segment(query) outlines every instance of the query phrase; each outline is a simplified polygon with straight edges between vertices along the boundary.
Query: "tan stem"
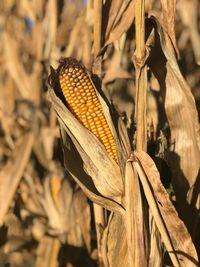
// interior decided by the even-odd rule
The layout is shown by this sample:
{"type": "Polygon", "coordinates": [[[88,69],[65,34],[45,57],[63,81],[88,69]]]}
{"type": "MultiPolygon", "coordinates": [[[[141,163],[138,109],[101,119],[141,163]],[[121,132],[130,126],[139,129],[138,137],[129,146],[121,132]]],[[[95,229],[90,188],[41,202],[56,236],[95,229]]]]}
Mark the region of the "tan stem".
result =
{"type": "Polygon", "coordinates": [[[136,77],[136,123],[137,127],[136,136],[136,149],[146,151],[147,147],[146,118],[146,105],[147,99],[146,101],[147,89],[147,68],[145,65],[145,0],[136,0],[136,10],[135,21],[136,43],[135,57],[136,77]]]}
{"type": "Polygon", "coordinates": [[[145,55],[145,0],[136,0],[136,9],[135,22],[136,40],[136,57],[140,59],[142,59],[145,55]]]}

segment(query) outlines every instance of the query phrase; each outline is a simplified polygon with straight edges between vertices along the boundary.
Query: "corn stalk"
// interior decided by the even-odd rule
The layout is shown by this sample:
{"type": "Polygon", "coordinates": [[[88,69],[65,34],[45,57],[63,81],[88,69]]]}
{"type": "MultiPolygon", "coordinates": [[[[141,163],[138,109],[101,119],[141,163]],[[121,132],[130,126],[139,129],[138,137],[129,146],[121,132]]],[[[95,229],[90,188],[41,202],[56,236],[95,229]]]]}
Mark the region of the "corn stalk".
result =
{"type": "Polygon", "coordinates": [[[136,115],[135,113],[137,127],[136,136],[136,148],[139,152],[141,150],[146,151],[147,147],[146,120],[146,105],[147,99],[146,101],[147,91],[147,68],[145,64],[146,55],[145,50],[145,0],[136,0],[136,4],[135,9],[136,9],[135,20],[136,43],[135,58],[136,80],[136,115]]]}

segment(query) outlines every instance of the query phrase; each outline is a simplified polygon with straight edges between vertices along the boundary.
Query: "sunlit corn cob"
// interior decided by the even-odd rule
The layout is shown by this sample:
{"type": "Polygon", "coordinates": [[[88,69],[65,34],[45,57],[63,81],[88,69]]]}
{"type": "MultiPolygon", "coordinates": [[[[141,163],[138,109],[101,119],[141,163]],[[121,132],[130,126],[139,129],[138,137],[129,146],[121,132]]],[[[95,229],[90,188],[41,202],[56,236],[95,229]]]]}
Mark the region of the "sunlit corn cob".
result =
{"type": "Polygon", "coordinates": [[[90,80],[89,76],[85,68],[76,60],[72,58],[66,58],[62,59],[58,74],[59,78],[60,87],[67,103],[71,111],[80,122],[91,132],[95,135],[104,146],[106,150],[113,159],[118,163],[117,153],[114,138],[107,122],[100,102],[98,98],[93,85],[90,80]]]}

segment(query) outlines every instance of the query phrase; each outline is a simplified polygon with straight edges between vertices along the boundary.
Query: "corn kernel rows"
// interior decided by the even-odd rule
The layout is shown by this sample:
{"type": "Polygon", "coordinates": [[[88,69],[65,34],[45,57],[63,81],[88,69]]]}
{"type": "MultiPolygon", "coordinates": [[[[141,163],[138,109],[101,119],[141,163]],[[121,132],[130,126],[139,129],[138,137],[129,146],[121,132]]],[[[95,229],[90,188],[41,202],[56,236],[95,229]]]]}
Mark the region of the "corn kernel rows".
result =
{"type": "Polygon", "coordinates": [[[82,124],[98,138],[112,158],[118,163],[116,148],[113,136],[111,131],[105,118],[102,107],[99,101],[94,88],[89,78],[87,73],[81,65],[77,65],[75,66],[70,66],[66,68],[61,69],[59,77],[60,86],[63,94],[68,104],[71,111],[82,124]]]}

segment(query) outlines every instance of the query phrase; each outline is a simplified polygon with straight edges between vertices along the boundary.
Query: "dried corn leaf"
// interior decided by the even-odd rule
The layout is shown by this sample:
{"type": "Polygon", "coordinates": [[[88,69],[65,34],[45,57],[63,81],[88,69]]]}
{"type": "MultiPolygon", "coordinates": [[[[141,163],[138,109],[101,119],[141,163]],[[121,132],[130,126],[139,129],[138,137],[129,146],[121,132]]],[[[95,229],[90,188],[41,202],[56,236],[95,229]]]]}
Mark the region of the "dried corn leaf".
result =
{"type": "Polygon", "coordinates": [[[12,200],[14,196],[18,185],[23,174],[29,159],[32,150],[34,138],[33,134],[30,132],[21,137],[16,144],[16,145],[13,151],[12,157],[2,169],[0,173],[0,204],[1,202],[0,209],[0,225],[2,225],[4,220],[4,217],[8,210],[12,200]]]}
{"type": "Polygon", "coordinates": [[[149,205],[153,216],[164,243],[174,265],[175,266],[186,266],[184,267],[198,266],[198,259],[196,251],[191,238],[184,224],[178,216],[178,215],[170,200],[168,195],[163,186],[160,180],[160,176],[158,171],[152,159],[144,152],[135,152],[135,157],[136,155],[138,161],[133,162],[134,166],[137,171],[139,176],[149,205]]]}
{"type": "Polygon", "coordinates": [[[197,112],[194,99],[190,89],[183,77],[180,71],[176,60],[173,46],[169,37],[160,24],[157,21],[157,31],[159,35],[159,39],[156,40],[156,49],[152,52],[149,64],[150,68],[154,73],[160,84],[165,103],[165,109],[171,132],[171,151],[169,159],[169,163],[173,176],[173,182],[178,196],[180,192],[180,188],[186,190],[194,185],[199,171],[200,163],[200,147],[199,128],[197,112]],[[160,41],[161,49],[159,43],[160,41]]]}
{"type": "Polygon", "coordinates": [[[134,11],[135,1],[130,0],[122,1],[124,0],[113,1],[115,0],[110,1],[106,0],[104,5],[103,8],[103,12],[104,18],[102,27],[104,27],[102,31],[104,35],[103,37],[104,43],[103,47],[104,47],[113,42],[119,39],[124,32],[126,32],[132,23],[134,19],[134,11]]]}

